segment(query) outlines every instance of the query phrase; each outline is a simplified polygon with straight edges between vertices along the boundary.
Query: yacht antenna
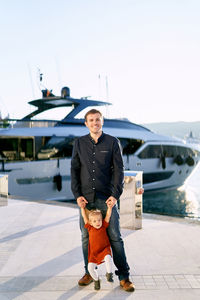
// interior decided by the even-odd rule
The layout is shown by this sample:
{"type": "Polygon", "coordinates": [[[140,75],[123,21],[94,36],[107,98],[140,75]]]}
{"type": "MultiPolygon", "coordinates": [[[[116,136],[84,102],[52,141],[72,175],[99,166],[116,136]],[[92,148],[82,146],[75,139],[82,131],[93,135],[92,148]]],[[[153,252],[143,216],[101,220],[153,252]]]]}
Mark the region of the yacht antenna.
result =
{"type": "Polygon", "coordinates": [[[39,87],[41,91],[43,87],[44,88],[46,89],[46,87],[42,84],[43,78],[43,72],[42,74],[39,68],[38,69],[39,85],[41,85],[39,87]]]}
{"type": "MultiPolygon", "coordinates": [[[[106,78],[106,100],[108,101],[109,100],[109,96],[108,81],[108,77],[106,76],[105,80],[106,78]]],[[[109,117],[109,109],[107,104],[106,106],[106,113],[108,119],[109,117]]]]}
{"type": "Polygon", "coordinates": [[[43,97],[55,96],[52,94],[52,90],[47,89],[42,83],[43,77],[43,72],[42,74],[40,70],[38,67],[39,83],[39,88],[42,93],[43,97]]]}
{"type": "Polygon", "coordinates": [[[43,78],[43,72],[42,74],[40,70],[38,67],[38,72],[39,84],[39,88],[42,92],[42,88],[43,88],[47,89],[43,86],[42,82],[43,78]]]}
{"type": "Polygon", "coordinates": [[[60,69],[60,65],[58,61],[57,57],[55,57],[55,61],[57,73],[58,79],[58,83],[60,87],[62,86],[62,82],[60,69]]]}
{"type": "Polygon", "coordinates": [[[99,97],[101,100],[101,77],[99,73],[98,77],[99,83],[99,97]]]}
{"type": "Polygon", "coordinates": [[[105,79],[106,81],[106,98],[107,102],[109,99],[109,95],[108,84],[108,80],[107,75],[105,79]]]}
{"type": "MultiPolygon", "coordinates": [[[[42,79],[43,74],[42,73],[38,74],[40,75],[40,82],[41,82],[43,78],[42,79]]],[[[40,71],[40,70],[39,69],[39,71],[40,71]]]]}
{"type": "Polygon", "coordinates": [[[31,84],[32,93],[34,99],[35,97],[33,85],[33,83],[31,71],[29,63],[27,63],[28,70],[30,82],[31,84]]]}

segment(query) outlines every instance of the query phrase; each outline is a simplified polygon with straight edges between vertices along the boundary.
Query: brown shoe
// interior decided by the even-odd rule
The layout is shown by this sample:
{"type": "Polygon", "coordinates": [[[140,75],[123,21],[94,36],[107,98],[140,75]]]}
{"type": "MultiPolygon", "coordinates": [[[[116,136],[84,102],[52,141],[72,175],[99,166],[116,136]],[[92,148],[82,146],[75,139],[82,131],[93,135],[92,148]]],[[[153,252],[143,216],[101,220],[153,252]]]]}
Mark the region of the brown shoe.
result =
{"type": "Polygon", "coordinates": [[[78,282],[79,286],[84,286],[88,285],[93,281],[92,277],[88,274],[86,273],[78,282]]]}
{"type": "Polygon", "coordinates": [[[124,290],[128,292],[133,292],[135,290],[135,286],[134,285],[129,279],[129,278],[125,279],[120,281],[120,285],[123,289],[124,290]]]}

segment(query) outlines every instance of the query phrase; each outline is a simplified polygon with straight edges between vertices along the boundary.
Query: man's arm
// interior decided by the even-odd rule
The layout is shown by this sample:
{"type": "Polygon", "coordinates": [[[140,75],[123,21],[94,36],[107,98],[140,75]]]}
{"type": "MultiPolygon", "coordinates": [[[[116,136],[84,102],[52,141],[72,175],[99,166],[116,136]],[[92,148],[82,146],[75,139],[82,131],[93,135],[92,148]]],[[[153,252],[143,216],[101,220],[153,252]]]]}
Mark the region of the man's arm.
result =
{"type": "Polygon", "coordinates": [[[111,196],[106,200],[106,204],[109,205],[111,205],[112,208],[117,202],[117,199],[115,197],[111,196]]]}
{"type": "Polygon", "coordinates": [[[76,139],[74,144],[71,162],[71,189],[77,201],[78,206],[81,207],[85,208],[86,204],[88,203],[86,199],[82,196],[81,186],[80,173],[81,165],[79,156],[78,151],[78,139],[76,139]]]}
{"type": "Polygon", "coordinates": [[[116,139],[113,145],[113,184],[114,188],[113,192],[111,196],[115,198],[115,199],[119,199],[120,195],[122,194],[124,183],[124,168],[122,154],[121,147],[120,143],[118,139],[116,139]]]}
{"type": "Polygon", "coordinates": [[[81,196],[77,198],[77,203],[80,208],[85,208],[85,207],[88,202],[85,197],[81,196]]]}
{"type": "Polygon", "coordinates": [[[72,155],[71,164],[71,189],[74,195],[75,199],[76,199],[81,196],[82,196],[81,187],[80,173],[81,165],[78,150],[78,138],[74,143],[72,155]]]}

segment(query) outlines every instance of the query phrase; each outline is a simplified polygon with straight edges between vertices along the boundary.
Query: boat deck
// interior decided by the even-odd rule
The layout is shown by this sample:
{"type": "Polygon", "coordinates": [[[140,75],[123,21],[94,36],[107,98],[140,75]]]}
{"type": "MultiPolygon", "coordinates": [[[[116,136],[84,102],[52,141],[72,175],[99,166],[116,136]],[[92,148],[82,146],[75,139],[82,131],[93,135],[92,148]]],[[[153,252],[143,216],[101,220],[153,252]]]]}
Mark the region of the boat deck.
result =
{"type": "Polygon", "coordinates": [[[23,200],[9,199],[8,206],[0,206],[0,300],[15,299],[21,300],[26,299],[32,300],[101,299],[132,299],[136,300],[175,299],[200,299],[200,223],[169,217],[163,217],[146,214],[143,217],[143,228],[139,230],[122,229],[122,233],[129,265],[131,269],[131,280],[136,284],[136,290],[133,294],[125,292],[119,286],[118,278],[114,275],[114,283],[106,283],[104,265],[99,266],[99,272],[101,279],[101,291],[94,291],[93,284],[86,287],[78,287],[77,282],[84,273],[78,217],[78,209],[74,204],[49,202],[31,202],[23,200]]]}

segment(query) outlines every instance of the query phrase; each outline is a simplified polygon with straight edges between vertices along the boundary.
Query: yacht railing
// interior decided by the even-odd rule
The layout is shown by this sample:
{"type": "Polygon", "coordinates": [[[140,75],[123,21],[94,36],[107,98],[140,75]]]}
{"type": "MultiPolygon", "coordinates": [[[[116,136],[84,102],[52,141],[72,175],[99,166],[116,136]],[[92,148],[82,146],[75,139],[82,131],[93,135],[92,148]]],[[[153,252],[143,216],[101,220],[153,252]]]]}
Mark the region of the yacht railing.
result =
{"type": "Polygon", "coordinates": [[[57,121],[39,120],[30,121],[18,120],[6,120],[6,122],[4,121],[0,121],[0,129],[7,128],[25,128],[42,127],[54,127],[57,123],[57,121]]]}

